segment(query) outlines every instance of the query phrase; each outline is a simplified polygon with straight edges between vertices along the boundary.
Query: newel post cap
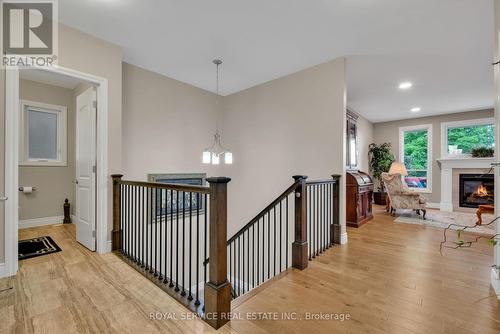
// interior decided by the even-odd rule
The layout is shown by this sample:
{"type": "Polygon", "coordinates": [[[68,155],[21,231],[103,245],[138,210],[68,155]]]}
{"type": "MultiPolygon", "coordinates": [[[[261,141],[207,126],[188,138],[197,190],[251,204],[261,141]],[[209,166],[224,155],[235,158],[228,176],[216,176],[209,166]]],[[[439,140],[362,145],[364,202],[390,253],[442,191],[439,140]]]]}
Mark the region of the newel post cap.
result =
{"type": "Polygon", "coordinates": [[[296,175],[292,176],[292,177],[296,182],[302,179],[304,179],[304,180],[308,178],[308,176],[302,175],[296,175]]]}
{"type": "Polygon", "coordinates": [[[211,177],[206,179],[206,181],[210,183],[229,183],[231,180],[231,178],[225,177],[211,177]]]}
{"type": "Polygon", "coordinates": [[[333,179],[340,179],[341,177],[341,175],[337,174],[333,174],[331,175],[333,179]]]}
{"type": "Polygon", "coordinates": [[[118,178],[122,178],[123,176],[123,174],[113,174],[110,176],[114,179],[118,178]]]}

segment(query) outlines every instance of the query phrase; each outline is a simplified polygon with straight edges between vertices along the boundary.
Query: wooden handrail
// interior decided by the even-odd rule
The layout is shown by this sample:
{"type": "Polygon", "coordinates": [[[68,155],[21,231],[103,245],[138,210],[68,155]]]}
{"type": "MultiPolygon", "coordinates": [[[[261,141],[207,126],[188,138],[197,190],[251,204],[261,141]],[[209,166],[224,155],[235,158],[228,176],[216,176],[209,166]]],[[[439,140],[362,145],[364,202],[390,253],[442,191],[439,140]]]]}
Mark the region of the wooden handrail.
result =
{"type": "Polygon", "coordinates": [[[187,185],[179,184],[163,183],[149,182],[137,181],[123,180],[119,180],[118,183],[119,184],[138,186],[154,188],[162,189],[166,189],[187,192],[192,192],[206,194],[210,194],[210,188],[205,186],[187,185]]]}

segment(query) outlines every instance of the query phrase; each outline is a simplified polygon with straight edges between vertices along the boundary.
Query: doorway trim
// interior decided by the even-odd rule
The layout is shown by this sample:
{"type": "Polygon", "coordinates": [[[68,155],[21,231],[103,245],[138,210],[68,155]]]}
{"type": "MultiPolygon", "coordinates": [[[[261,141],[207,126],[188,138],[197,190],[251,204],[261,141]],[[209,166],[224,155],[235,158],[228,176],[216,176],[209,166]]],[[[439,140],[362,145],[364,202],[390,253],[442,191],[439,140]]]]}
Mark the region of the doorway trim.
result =
{"type": "MultiPolygon", "coordinates": [[[[5,69],[5,76],[5,186],[5,193],[8,199],[5,203],[5,276],[11,276],[16,274],[18,269],[18,227],[19,222],[18,211],[19,198],[18,193],[19,141],[19,69],[5,69]]],[[[96,156],[97,161],[96,186],[96,225],[97,253],[105,253],[111,251],[107,241],[108,227],[108,166],[108,79],[67,68],[59,66],[45,68],[36,68],[49,72],[69,76],[96,85],[97,95],[97,126],[96,131],[97,135],[96,156]]]]}

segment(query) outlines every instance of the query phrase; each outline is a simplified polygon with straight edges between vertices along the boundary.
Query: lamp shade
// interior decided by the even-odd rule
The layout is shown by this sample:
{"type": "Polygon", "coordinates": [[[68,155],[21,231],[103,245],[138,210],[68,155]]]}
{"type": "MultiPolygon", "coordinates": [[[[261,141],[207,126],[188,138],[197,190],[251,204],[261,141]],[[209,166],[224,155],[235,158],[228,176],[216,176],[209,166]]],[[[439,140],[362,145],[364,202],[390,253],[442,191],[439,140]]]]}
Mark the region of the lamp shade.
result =
{"type": "Polygon", "coordinates": [[[404,164],[399,162],[393,162],[391,165],[389,172],[389,174],[400,174],[403,176],[407,176],[408,174],[407,170],[404,164]]]}

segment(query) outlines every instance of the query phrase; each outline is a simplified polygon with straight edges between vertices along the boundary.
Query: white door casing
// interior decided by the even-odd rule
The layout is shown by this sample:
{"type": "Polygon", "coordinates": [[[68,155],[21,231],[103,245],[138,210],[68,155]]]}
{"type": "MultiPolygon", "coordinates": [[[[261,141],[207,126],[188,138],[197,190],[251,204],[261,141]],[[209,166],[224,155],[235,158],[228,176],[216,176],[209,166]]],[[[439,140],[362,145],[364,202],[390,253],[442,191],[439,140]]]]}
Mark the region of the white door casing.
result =
{"type": "Polygon", "coordinates": [[[76,237],[77,241],[92,251],[96,251],[96,237],[95,233],[96,229],[96,172],[95,168],[96,164],[96,108],[97,104],[95,88],[91,87],[81,94],[77,96],[76,103],[76,178],[76,212],[75,216],[76,232],[76,237]]]}

